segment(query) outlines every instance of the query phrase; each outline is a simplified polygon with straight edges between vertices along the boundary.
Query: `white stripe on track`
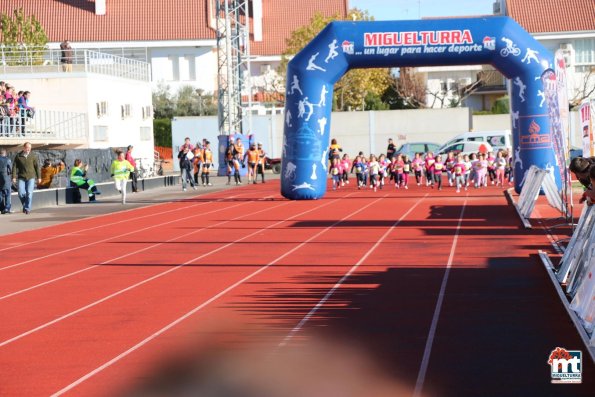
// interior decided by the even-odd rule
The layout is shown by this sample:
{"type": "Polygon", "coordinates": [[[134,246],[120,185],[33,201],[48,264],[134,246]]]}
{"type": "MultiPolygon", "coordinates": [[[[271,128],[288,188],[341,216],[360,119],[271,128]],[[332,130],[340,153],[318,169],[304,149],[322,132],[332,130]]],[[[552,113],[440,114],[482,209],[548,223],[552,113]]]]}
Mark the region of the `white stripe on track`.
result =
{"type": "Polygon", "coordinates": [[[326,294],[301,320],[288,334],[278,346],[279,348],[283,347],[289,343],[296,333],[300,331],[303,327],[310,319],[328,300],[334,293],[361,265],[376,249],[398,225],[406,217],[429,195],[425,194],[422,199],[417,202],[390,227],[380,238],[360,259],[356,264],[352,266],[349,270],[326,294]]]}
{"type": "MultiPolygon", "coordinates": [[[[124,352],[105,363],[52,395],[52,397],[60,396],[122,359],[145,345],[194,314],[234,289],[240,285],[256,276],[283,259],[342,222],[381,200],[381,197],[346,216],[306,240],[262,267],[228,287],[193,309],[130,348],[124,352]]],[[[348,195],[311,210],[307,211],[308,212],[318,209],[354,194],[353,192],[348,195]]],[[[277,223],[283,223],[302,214],[297,215],[277,223]]]]}
{"type": "MultiPolygon", "coordinates": [[[[115,236],[70,248],[45,255],[0,268],[1,271],[17,267],[40,260],[44,259],[65,253],[74,251],[91,246],[137,233],[176,222],[184,222],[190,219],[202,216],[202,212],[201,214],[192,215],[181,218],[177,218],[173,220],[153,225],[115,236]]],[[[230,198],[224,198],[187,207],[182,208],[187,210],[196,206],[200,206],[224,201],[230,198]]],[[[151,214],[153,217],[160,214],[151,214]]],[[[79,233],[77,231],[69,234],[79,233]]],[[[131,222],[131,220],[126,220],[127,222],[131,222]]]]}
{"type": "MultiPolygon", "coordinates": [[[[0,252],[18,248],[28,245],[34,244],[84,232],[131,221],[151,217],[157,215],[154,213],[146,215],[122,220],[79,230],[67,233],[52,236],[37,240],[24,243],[18,245],[0,248],[0,252]]],[[[112,212],[93,216],[88,216],[84,218],[61,223],[59,224],[62,225],[94,219],[125,213],[147,208],[153,208],[165,205],[177,203],[183,203],[187,200],[206,196],[220,192],[219,190],[218,192],[208,193],[204,195],[194,196],[193,198],[177,199],[170,202],[154,204],[140,207],[117,211],[116,213],[112,212]]],[[[221,199],[214,199],[210,202],[194,204],[190,206],[186,206],[157,213],[160,215],[188,209],[214,202],[226,200],[244,195],[254,193],[252,192],[247,192],[221,199]]],[[[55,227],[57,225],[49,225],[34,229],[20,232],[14,234],[25,233],[40,230],[47,228],[55,227]]]]}
{"type": "MultiPolygon", "coordinates": [[[[219,226],[232,221],[251,216],[258,213],[264,212],[283,205],[286,205],[290,202],[286,202],[282,204],[240,216],[233,219],[197,229],[190,232],[165,241],[166,242],[155,243],[151,245],[103,262],[99,264],[93,265],[41,283],[16,291],[0,297],[0,301],[32,290],[70,277],[110,263],[148,250],[186,237],[198,232],[218,226],[219,226]]],[[[201,216],[223,211],[243,205],[246,203],[241,203],[235,205],[207,212],[201,213],[201,216]]],[[[258,202],[261,200],[249,202],[251,203],[258,202]]]]}
{"type": "Polygon", "coordinates": [[[463,204],[454,237],[446,268],[441,285],[426,343],[425,348],[416,383],[416,386],[413,395],[415,397],[420,397],[424,384],[430,357],[442,306],[444,299],[448,280],[458,241],[458,238],[467,202],[467,197],[463,204]]]}
{"type": "Polygon", "coordinates": [[[138,287],[156,279],[160,278],[181,268],[187,265],[202,259],[218,252],[256,235],[267,229],[273,228],[292,219],[329,205],[335,201],[330,201],[319,206],[295,215],[286,219],[270,225],[263,229],[259,229],[248,235],[226,244],[174,267],[143,280],[132,285],[93,302],[80,308],[41,325],[7,340],[0,342],[0,348],[25,337],[48,327],[98,305],[113,298],[138,287]]]}

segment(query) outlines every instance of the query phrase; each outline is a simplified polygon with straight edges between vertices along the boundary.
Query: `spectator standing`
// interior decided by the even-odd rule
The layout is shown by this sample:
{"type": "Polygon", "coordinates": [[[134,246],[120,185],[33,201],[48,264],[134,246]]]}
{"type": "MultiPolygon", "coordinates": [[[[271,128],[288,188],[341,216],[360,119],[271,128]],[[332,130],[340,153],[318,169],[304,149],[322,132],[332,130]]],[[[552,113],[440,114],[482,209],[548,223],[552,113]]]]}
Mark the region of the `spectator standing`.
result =
{"type": "MultiPolygon", "coordinates": [[[[111,165],[111,174],[114,179],[115,185],[116,188],[121,195],[121,200],[122,204],[126,204],[126,184],[131,174],[135,171],[135,167],[126,159],[124,154],[120,149],[116,153],[118,158],[114,160],[111,165]]],[[[134,187],[134,181],[133,184],[134,187]]]]}
{"type": "Polygon", "coordinates": [[[62,68],[63,72],[72,72],[73,56],[73,50],[68,40],[64,40],[60,45],[61,53],[61,60],[62,68]]]}
{"type": "Polygon", "coordinates": [[[128,145],[126,153],[125,156],[125,160],[133,167],[133,171],[130,172],[130,176],[132,187],[132,192],[134,193],[138,192],[138,173],[136,163],[132,155],[133,147],[132,145],[128,145]]]}
{"type": "Polygon", "coordinates": [[[193,166],[192,162],[193,154],[188,145],[182,145],[182,150],[178,154],[179,163],[181,174],[183,191],[187,190],[186,186],[188,181],[195,191],[196,189],[193,176],[192,174],[193,166]]]}
{"type": "Polygon", "coordinates": [[[394,139],[390,138],[388,140],[387,152],[386,156],[388,160],[392,160],[393,157],[396,152],[396,148],[393,142],[393,140],[394,139]]]}
{"type": "Polygon", "coordinates": [[[26,142],[23,146],[23,150],[17,154],[14,160],[14,164],[12,171],[13,182],[18,184],[18,190],[19,198],[22,204],[23,213],[29,214],[32,208],[32,203],[33,193],[35,186],[35,181],[37,178],[37,184],[41,182],[39,163],[37,156],[31,151],[32,147],[30,143],[26,142]]]}
{"type": "Polygon", "coordinates": [[[12,162],[8,157],[5,149],[1,149],[0,152],[0,212],[3,214],[8,214],[12,213],[11,208],[11,184],[12,162]]]}
{"type": "Polygon", "coordinates": [[[186,148],[188,148],[189,151],[193,151],[194,149],[194,145],[191,144],[191,141],[189,137],[186,137],[183,145],[180,146],[180,152],[182,151],[186,148]]]}
{"type": "Polygon", "coordinates": [[[41,181],[36,188],[41,189],[48,189],[52,185],[53,177],[64,170],[65,166],[64,162],[61,161],[55,165],[52,165],[50,159],[44,160],[44,164],[41,169],[41,181]]]}
{"type": "Polygon", "coordinates": [[[201,158],[202,168],[201,180],[203,186],[213,186],[210,182],[210,170],[213,166],[213,155],[212,151],[210,147],[210,142],[207,140],[203,140],[203,148],[201,152],[202,160],[201,158]]]}
{"type": "Polygon", "coordinates": [[[259,159],[257,169],[257,174],[261,175],[261,179],[262,183],[265,183],[265,177],[264,173],[266,160],[266,153],[263,148],[263,144],[259,141],[257,144],[257,149],[259,157],[259,159]]]}

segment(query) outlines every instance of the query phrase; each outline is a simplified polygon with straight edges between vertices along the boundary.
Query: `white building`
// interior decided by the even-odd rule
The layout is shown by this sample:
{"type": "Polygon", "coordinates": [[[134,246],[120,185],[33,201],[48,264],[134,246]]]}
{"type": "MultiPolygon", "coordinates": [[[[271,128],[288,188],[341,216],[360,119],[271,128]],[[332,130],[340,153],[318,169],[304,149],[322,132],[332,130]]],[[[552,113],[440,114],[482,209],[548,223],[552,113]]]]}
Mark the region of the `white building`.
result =
{"type": "Polygon", "coordinates": [[[1,77],[17,89],[31,92],[30,104],[36,108],[35,116],[27,120],[23,134],[18,130],[4,128],[0,137],[0,146],[20,146],[26,139],[36,147],[57,148],[101,148],[135,146],[135,156],[152,163],[154,147],[152,118],[152,96],[149,64],[91,51],[79,52],[74,60],[72,72],[63,72],[56,52],[47,51],[43,55],[45,62],[39,65],[13,66],[10,57],[0,67],[1,77]]]}
{"type": "MultiPolygon", "coordinates": [[[[569,99],[572,104],[577,104],[584,96],[595,95],[595,7],[592,0],[569,0],[562,2],[555,0],[495,0],[493,7],[494,15],[507,15],[514,19],[554,54],[560,48],[566,53],[567,75],[569,86],[569,99]]],[[[439,67],[418,68],[418,73],[423,73],[427,80],[427,105],[434,108],[447,107],[465,85],[476,84],[472,93],[461,104],[475,110],[489,110],[497,98],[506,95],[506,79],[489,65],[477,66],[439,67]]]]}

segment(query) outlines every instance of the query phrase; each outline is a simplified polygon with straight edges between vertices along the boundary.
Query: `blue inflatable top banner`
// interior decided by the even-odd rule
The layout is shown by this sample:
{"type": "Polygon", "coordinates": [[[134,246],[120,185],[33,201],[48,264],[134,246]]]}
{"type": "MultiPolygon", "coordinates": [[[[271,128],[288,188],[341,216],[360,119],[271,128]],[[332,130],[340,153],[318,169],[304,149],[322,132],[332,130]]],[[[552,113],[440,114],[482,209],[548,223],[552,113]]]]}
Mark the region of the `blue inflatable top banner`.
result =
{"type": "MultiPolygon", "coordinates": [[[[423,66],[490,64],[511,80],[511,109],[515,163],[515,188],[519,191],[523,182],[524,171],[535,165],[541,168],[558,168],[552,148],[553,141],[548,109],[544,104],[544,91],[542,77],[545,71],[554,67],[554,56],[513,20],[507,17],[486,17],[458,19],[410,21],[333,21],[288,64],[287,77],[281,193],[289,199],[316,199],[324,196],[327,180],[333,86],[350,68],[414,67],[423,66]]],[[[559,172],[554,173],[560,187],[559,172]]]]}

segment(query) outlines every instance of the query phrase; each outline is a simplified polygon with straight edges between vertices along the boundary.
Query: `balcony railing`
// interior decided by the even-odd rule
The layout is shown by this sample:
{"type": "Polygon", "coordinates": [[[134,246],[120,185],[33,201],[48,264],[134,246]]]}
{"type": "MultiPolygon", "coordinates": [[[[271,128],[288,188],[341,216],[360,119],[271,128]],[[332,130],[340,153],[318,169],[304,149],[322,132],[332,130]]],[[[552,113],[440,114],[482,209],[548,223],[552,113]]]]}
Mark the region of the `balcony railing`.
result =
{"type": "Polygon", "coordinates": [[[63,73],[67,70],[74,72],[89,72],[149,82],[151,78],[150,67],[149,63],[91,50],[72,50],[71,67],[67,69],[62,62],[62,54],[61,50],[29,49],[25,48],[14,49],[0,48],[0,73],[4,74],[19,73],[63,73]]]}
{"type": "Polygon", "coordinates": [[[21,141],[26,140],[34,142],[38,142],[62,144],[78,144],[86,142],[88,138],[88,130],[87,117],[85,113],[64,112],[60,111],[40,110],[33,112],[22,109],[13,117],[7,116],[0,118],[0,145],[5,144],[11,144],[17,141],[21,141]]]}

